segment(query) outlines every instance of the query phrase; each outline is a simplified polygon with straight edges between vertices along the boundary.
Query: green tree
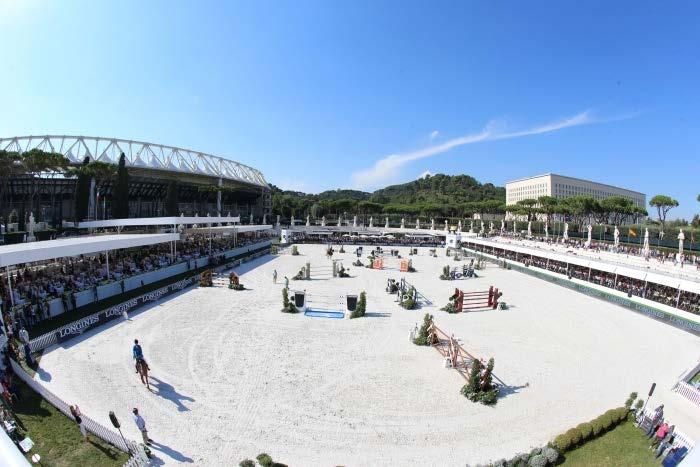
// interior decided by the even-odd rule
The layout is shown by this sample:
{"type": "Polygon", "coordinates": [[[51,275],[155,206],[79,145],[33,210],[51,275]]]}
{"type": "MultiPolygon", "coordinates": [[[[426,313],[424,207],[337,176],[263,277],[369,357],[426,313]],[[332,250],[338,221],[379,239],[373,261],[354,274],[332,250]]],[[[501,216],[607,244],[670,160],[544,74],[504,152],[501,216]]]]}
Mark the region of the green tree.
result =
{"type": "Polygon", "coordinates": [[[87,167],[90,162],[90,157],[85,157],[81,166],[71,171],[71,173],[77,176],[76,185],[74,192],[74,211],[75,221],[78,222],[82,221],[87,217],[88,213],[90,185],[90,175],[88,174],[87,167]]]}
{"type": "Polygon", "coordinates": [[[129,175],[126,167],[125,154],[121,153],[118,164],[117,173],[117,178],[113,198],[112,217],[120,219],[129,218],[129,175]]]}
{"type": "Polygon", "coordinates": [[[553,215],[559,213],[559,202],[557,198],[550,196],[540,196],[538,199],[538,203],[540,207],[541,212],[545,214],[548,220],[551,224],[553,215]]]}
{"type": "Polygon", "coordinates": [[[525,214],[527,215],[527,220],[530,221],[534,219],[534,214],[538,212],[538,208],[536,208],[537,200],[533,199],[524,199],[517,202],[516,204],[520,206],[525,214]]]}
{"type": "Polygon", "coordinates": [[[649,205],[657,209],[657,215],[658,219],[662,226],[662,231],[665,228],[666,218],[669,211],[673,208],[679,205],[678,201],[674,199],[669,196],[660,194],[655,196],[649,201],[649,205]]]}

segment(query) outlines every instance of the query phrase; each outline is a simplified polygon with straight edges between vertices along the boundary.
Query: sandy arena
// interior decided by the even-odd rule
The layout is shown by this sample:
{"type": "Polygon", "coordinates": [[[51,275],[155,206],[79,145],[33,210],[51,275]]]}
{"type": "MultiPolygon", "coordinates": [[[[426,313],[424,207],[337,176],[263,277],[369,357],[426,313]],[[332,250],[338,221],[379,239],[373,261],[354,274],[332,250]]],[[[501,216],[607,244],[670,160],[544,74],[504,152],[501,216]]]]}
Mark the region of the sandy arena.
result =
{"type": "MultiPolygon", "coordinates": [[[[294,275],[306,262],[330,270],[323,245],[299,245],[300,256],[265,256],[237,269],[247,290],[239,292],[222,287],[192,288],[133,314],[131,321],[117,321],[45,352],[36,378],[68,403],[78,403],[84,413],[109,427],[108,411],[115,411],[128,438],[141,440],[129,412],[138,406],[155,441],[154,452],[165,464],[232,465],[265,451],[290,466],[461,465],[499,459],[546,443],[555,435],[623,403],[632,390],[644,394],[653,380],[659,385],[654,400],[666,402],[668,417],[690,435],[700,436],[690,405],[669,390],[681,373],[699,358],[700,338],[630,311],[514,271],[487,266],[475,280],[439,281],[441,267],[458,265],[439,248],[439,258],[429,257],[425,248],[412,261],[418,272],[411,274],[352,267],[354,246],[339,256],[350,269],[351,278],[316,277],[313,281],[291,281],[290,289],[305,289],[312,300],[340,303],[343,294],[367,291],[368,316],[357,320],[316,318],[280,313],[283,277],[294,275]],[[508,386],[495,408],[472,403],[458,393],[464,381],[456,371],[445,369],[437,350],[410,344],[407,334],[426,312],[434,313],[437,325],[460,338],[466,350],[481,358],[495,357],[495,374],[508,386]],[[510,310],[450,315],[439,310],[457,286],[467,291],[487,289],[490,284],[502,289],[510,310]],[[384,290],[387,278],[405,277],[435,304],[417,311],[405,311],[384,290]],[[142,385],[134,371],[131,350],[133,339],[138,337],[151,368],[152,393],[142,385]],[[278,285],[272,285],[272,271],[279,272],[278,285]]],[[[405,257],[409,248],[398,248],[405,257]]]]}

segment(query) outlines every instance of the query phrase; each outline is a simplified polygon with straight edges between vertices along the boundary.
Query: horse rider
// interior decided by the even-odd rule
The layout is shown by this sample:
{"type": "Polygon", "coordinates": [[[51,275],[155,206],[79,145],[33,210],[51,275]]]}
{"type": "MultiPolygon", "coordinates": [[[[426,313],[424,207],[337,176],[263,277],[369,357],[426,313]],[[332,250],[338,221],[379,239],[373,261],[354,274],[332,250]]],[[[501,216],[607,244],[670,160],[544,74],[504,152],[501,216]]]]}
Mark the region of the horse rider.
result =
{"type": "Polygon", "coordinates": [[[143,352],[141,347],[137,339],[134,340],[134,345],[132,350],[132,354],[136,364],[136,371],[138,374],[138,362],[141,361],[145,364],[147,369],[150,370],[143,356],[143,352]]]}

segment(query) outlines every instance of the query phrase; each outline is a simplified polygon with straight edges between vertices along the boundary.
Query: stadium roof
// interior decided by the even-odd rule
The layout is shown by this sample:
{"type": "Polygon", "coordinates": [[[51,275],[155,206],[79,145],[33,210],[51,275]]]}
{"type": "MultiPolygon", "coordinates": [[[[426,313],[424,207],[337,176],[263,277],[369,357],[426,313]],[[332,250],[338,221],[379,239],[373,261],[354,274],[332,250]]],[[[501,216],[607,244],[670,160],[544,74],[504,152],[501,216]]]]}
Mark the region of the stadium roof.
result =
{"type": "Polygon", "coordinates": [[[145,142],[103,137],[56,135],[42,135],[40,136],[21,136],[0,138],[0,150],[24,152],[34,149],[61,153],[73,163],[78,164],[87,156],[92,160],[113,164],[117,164],[121,153],[124,153],[127,167],[141,168],[208,176],[241,182],[264,187],[269,187],[261,172],[249,166],[224,158],[188,149],[145,142]]]}
{"type": "Polygon", "coordinates": [[[118,235],[85,236],[53,240],[13,244],[0,246],[0,267],[6,267],[18,264],[42,261],[65,257],[69,257],[125,248],[129,248],[169,242],[179,240],[179,234],[122,234],[118,235]]]}
{"type": "Polygon", "coordinates": [[[100,228],[121,227],[144,226],[162,226],[185,225],[203,224],[203,225],[219,223],[236,223],[240,222],[240,216],[233,217],[225,216],[192,216],[188,217],[182,216],[171,216],[169,217],[157,217],[135,218],[115,219],[103,220],[80,222],[76,228],[100,228]]]}

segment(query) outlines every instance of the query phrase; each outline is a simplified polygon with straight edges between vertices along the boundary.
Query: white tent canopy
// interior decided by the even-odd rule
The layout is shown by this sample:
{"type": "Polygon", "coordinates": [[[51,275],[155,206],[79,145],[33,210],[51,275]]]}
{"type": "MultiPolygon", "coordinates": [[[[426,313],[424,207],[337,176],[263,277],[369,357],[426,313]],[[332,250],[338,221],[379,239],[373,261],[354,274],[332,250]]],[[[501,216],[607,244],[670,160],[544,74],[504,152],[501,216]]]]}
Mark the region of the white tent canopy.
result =
{"type": "Polygon", "coordinates": [[[462,241],[463,244],[473,243],[488,247],[493,247],[508,250],[522,254],[537,256],[560,262],[598,270],[602,271],[662,285],[676,289],[680,289],[684,291],[700,294],[700,283],[680,278],[673,277],[651,269],[647,271],[638,269],[632,267],[620,266],[579,256],[561,254],[523,246],[474,238],[469,238],[462,241]]]}
{"type": "Polygon", "coordinates": [[[233,217],[223,216],[199,216],[195,217],[175,216],[171,217],[130,218],[126,219],[116,219],[92,221],[80,222],[76,228],[102,228],[136,226],[166,226],[181,225],[202,224],[227,223],[240,223],[240,216],[233,217]]]}
{"type": "Polygon", "coordinates": [[[75,256],[125,248],[131,248],[180,240],[179,234],[121,234],[117,235],[85,236],[28,243],[22,243],[0,246],[0,267],[8,267],[18,264],[49,260],[58,258],[75,256]]]}

